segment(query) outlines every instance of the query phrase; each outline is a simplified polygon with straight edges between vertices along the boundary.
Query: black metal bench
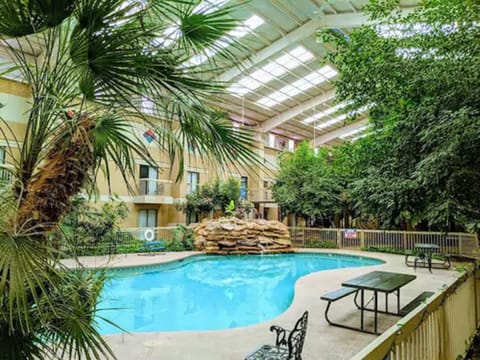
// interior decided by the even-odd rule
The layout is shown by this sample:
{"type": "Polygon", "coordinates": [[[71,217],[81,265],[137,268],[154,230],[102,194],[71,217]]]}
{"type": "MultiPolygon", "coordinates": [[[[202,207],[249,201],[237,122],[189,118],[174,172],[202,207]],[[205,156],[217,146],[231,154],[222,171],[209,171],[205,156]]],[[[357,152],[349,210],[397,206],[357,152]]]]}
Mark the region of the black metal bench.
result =
{"type": "Polygon", "coordinates": [[[355,293],[355,298],[354,302],[356,303],[356,298],[358,294],[358,289],[354,288],[347,287],[343,287],[339,289],[328,293],[321,296],[320,299],[328,302],[324,315],[327,322],[332,325],[344,328],[357,330],[357,329],[349,326],[333,322],[329,319],[328,314],[331,304],[343,298],[355,293]]]}
{"type": "Polygon", "coordinates": [[[308,311],[305,311],[301,318],[297,320],[295,327],[290,331],[286,330],[279,326],[274,325],[270,327],[270,331],[276,333],[276,338],[275,345],[264,345],[251,354],[246,357],[245,360],[302,360],[301,354],[302,352],[306,333],[308,318],[308,311]]]}

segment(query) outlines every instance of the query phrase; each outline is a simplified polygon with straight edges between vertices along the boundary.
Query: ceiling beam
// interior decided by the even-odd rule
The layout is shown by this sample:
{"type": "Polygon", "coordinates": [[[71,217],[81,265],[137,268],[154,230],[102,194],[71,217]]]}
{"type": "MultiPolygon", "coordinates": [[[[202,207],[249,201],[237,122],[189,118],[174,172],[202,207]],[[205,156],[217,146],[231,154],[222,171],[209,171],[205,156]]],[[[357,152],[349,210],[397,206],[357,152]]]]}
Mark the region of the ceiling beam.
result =
{"type": "MultiPolygon", "coordinates": [[[[315,33],[319,28],[326,27],[357,27],[363,24],[369,23],[367,16],[363,13],[359,12],[357,13],[341,14],[325,15],[319,16],[305,23],[276,41],[259,51],[250,58],[244,60],[237,66],[228,70],[219,76],[217,80],[224,81],[229,81],[241,74],[244,70],[252,67],[262,62],[291,45],[296,44],[305,38],[315,33]]],[[[412,11],[413,7],[403,8],[402,12],[406,14],[412,11]]]]}
{"type": "Polygon", "coordinates": [[[315,97],[282,113],[264,121],[261,125],[261,132],[267,132],[309,109],[333,99],[335,95],[335,90],[329,90],[323,94],[315,97]]]}
{"type": "Polygon", "coordinates": [[[358,121],[347,125],[327,133],[315,138],[314,143],[313,141],[314,147],[317,147],[335,139],[339,137],[344,134],[354,130],[356,130],[366,125],[367,125],[368,121],[367,119],[363,119],[363,120],[358,121]]]}

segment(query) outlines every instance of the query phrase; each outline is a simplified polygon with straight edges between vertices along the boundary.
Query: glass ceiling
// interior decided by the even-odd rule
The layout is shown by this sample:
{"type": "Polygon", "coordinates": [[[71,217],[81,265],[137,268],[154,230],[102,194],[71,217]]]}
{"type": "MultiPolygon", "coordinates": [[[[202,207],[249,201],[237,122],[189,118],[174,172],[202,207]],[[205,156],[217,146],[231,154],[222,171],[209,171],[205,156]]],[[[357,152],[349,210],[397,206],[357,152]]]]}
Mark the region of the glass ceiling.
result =
{"type": "Polygon", "coordinates": [[[239,96],[243,96],[248,93],[277,78],[285,74],[290,70],[294,69],[314,58],[313,54],[307,50],[303,46],[299,46],[274,60],[271,61],[251,74],[241,79],[236,83],[230,86],[228,89],[232,94],[239,96]]]}
{"type": "Polygon", "coordinates": [[[295,96],[336,76],[338,72],[330,66],[326,65],[317,71],[312,72],[301,79],[296,81],[291,84],[285,86],[279,90],[273,92],[257,101],[257,104],[264,107],[269,108],[281,103],[286,100],[295,96]]]}

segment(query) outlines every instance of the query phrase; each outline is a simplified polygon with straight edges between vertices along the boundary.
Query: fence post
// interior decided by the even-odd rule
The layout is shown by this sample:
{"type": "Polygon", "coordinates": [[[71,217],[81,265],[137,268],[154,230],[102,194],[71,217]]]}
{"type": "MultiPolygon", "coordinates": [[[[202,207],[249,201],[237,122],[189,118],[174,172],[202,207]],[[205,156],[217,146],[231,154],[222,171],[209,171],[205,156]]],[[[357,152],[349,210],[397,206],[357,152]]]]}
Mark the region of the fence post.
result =
{"type": "Polygon", "coordinates": [[[358,236],[359,234],[360,242],[360,249],[363,249],[364,247],[364,234],[363,230],[357,230],[358,236]]]}
{"type": "Polygon", "coordinates": [[[459,254],[462,255],[463,255],[463,237],[462,235],[458,235],[458,246],[459,254]]]}
{"type": "Polygon", "coordinates": [[[339,248],[342,248],[343,245],[342,242],[341,230],[339,228],[336,232],[337,236],[337,243],[339,248]]]}

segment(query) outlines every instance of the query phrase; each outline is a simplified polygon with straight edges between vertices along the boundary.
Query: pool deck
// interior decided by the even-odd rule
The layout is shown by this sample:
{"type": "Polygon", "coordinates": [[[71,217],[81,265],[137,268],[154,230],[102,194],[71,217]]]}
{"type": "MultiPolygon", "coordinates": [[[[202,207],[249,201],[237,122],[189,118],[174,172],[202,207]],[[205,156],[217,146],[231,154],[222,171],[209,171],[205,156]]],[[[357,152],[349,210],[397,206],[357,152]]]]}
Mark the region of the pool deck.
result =
{"type": "MultiPolygon", "coordinates": [[[[326,302],[319,299],[322,294],[338,289],[343,281],[374,270],[398,272],[417,275],[417,279],[402,288],[401,305],[405,305],[423,291],[435,291],[454,282],[459,275],[457,271],[433,270],[433,274],[422,268],[415,271],[405,266],[403,256],[397,255],[344,250],[320,249],[309,250],[305,249],[297,252],[316,252],[346,254],[377,258],[386,261],[380,265],[323,271],[306,275],[296,282],[294,299],[290,307],[283,313],[272,320],[247,327],[216,331],[201,331],[142,333],[109,335],[105,337],[119,360],[208,360],[240,360],[261,344],[272,344],[275,338],[269,331],[270,325],[275,324],[290,328],[305,310],[309,310],[309,320],[303,355],[303,360],[332,360],[349,359],[361,349],[376,338],[377,336],[331,326],[326,323],[324,316],[326,302]]],[[[145,265],[173,261],[201,253],[197,252],[183,252],[160,255],[140,256],[133,254],[116,256],[112,258],[104,257],[86,257],[79,259],[84,267],[120,267],[145,265]]],[[[340,322],[358,326],[360,316],[353,304],[352,297],[347,297],[332,304],[331,317],[340,322]]],[[[395,323],[400,318],[379,314],[379,329],[383,331],[395,323]]],[[[374,323],[372,314],[366,313],[366,326],[370,326],[374,323]]],[[[75,266],[73,261],[66,260],[65,264],[70,267],[75,266]]]]}

